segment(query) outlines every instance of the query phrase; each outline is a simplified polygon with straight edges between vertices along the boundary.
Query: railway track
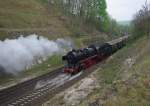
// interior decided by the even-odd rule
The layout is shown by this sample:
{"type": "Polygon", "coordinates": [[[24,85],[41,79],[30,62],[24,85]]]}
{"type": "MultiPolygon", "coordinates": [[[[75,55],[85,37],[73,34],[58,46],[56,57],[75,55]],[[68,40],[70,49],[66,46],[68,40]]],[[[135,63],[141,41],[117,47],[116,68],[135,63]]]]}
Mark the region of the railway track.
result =
{"type": "Polygon", "coordinates": [[[0,91],[0,106],[41,106],[43,102],[47,101],[49,99],[55,95],[55,94],[60,92],[76,83],[76,82],[80,80],[91,73],[92,72],[93,72],[92,70],[96,69],[101,63],[94,66],[83,72],[81,72],[78,74],[74,76],[72,76],[67,74],[61,73],[63,72],[60,70],[64,69],[62,67],[54,71],[53,72],[46,75],[41,76],[38,78],[33,79],[29,81],[25,82],[10,88],[3,90],[5,91],[0,91]]]}
{"type": "Polygon", "coordinates": [[[8,106],[23,106],[27,105],[28,106],[33,104],[31,102],[36,100],[37,99],[41,98],[50,92],[54,92],[52,91],[56,89],[59,87],[60,87],[66,83],[67,83],[77,77],[77,76],[72,77],[69,75],[63,74],[59,74],[57,77],[51,80],[47,80],[46,82],[41,81],[37,83],[36,87],[35,85],[35,90],[32,92],[23,96],[24,97],[21,97],[13,101],[8,103],[8,106]]]}
{"type": "MultiPolygon", "coordinates": [[[[41,106],[42,103],[52,97],[57,93],[60,92],[65,89],[69,87],[86,76],[93,72],[92,70],[94,70],[107,59],[107,58],[103,60],[96,65],[88,69],[83,71],[83,72],[78,74],[74,76],[70,76],[72,75],[62,73],[62,71],[63,67],[57,69],[51,72],[36,78],[30,80],[19,84],[15,86],[5,89],[1,91],[0,92],[0,106],[41,106]]],[[[110,43],[118,42],[117,41],[117,40],[114,41],[110,43]]],[[[120,40],[122,39],[117,39],[120,40]]]]}
{"type": "Polygon", "coordinates": [[[54,78],[55,77],[59,74],[60,74],[63,67],[62,67],[60,68],[59,68],[51,72],[46,74],[30,80],[26,81],[22,83],[20,83],[16,85],[6,89],[0,91],[0,106],[7,106],[8,102],[11,101],[18,99],[20,97],[25,95],[25,94],[33,92],[35,89],[35,87],[37,83],[38,82],[42,80],[46,80],[49,79],[49,80],[54,78]]]}

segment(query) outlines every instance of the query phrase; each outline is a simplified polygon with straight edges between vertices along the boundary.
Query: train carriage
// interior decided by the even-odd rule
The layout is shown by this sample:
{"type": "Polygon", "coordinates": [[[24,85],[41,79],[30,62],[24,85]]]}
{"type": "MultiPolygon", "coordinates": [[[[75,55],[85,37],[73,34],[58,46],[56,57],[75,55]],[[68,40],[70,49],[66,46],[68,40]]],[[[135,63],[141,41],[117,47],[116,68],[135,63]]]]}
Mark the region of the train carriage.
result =
{"type": "Polygon", "coordinates": [[[128,38],[128,36],[123,36],[125,37],[122,37],[118,39],[108,42],[105,43],[100,45],[90,45],[89,47],[77,50],[73,50],[67,53],[68,54],[62,57],[63,61],[66,61],[67,63],[67,64],[63,71],[66,73],[73,74],[75,74],[81,71],[82,70],[86,69],[98,63],[106,58],[115,52],[119,49],[120,49],[125,45],[128,38]]]}

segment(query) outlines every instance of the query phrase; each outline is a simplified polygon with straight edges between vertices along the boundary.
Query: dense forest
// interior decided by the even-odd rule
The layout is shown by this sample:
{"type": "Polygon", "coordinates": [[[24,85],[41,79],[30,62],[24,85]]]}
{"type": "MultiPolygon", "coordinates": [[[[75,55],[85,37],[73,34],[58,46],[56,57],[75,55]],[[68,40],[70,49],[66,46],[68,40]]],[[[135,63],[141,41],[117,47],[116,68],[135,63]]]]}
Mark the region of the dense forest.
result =
{"type": "Polygon", "coordinates": [[[104,32],[111,35],[119,35],[123,33],[128,32],[129,30],[128,26],[119,25],[116,20],[111,18],[107,12],[106,10],[107,8],[106,0],[60,0],[54,1],[56,0],[50,0],[49,3],[51,8],[53,6],[59,8],[64,14],[65,15],[71,17],[73,19],[70,24],[72,25],[74,30],[77,32],[79,31],[74,29],[78,28],[82,24],[88,24],[86,25],[90,26],[89,30],[95,29],[95,28],[101,32],[104,32]]]}
{"type": "Polygon", "coordinates": [[[90,23],[96,26],[101,25],[102,28],[103,25],[107,20],[106,3],[106,1],[104,0],[60,0],[54,1],[56,0],[50,0],[50,4],[53,5],[54,5],[61,8],[66,16],[67,15],[77,18],[81,18],[79,19],[81,20],[85,23],[90,23]]]}

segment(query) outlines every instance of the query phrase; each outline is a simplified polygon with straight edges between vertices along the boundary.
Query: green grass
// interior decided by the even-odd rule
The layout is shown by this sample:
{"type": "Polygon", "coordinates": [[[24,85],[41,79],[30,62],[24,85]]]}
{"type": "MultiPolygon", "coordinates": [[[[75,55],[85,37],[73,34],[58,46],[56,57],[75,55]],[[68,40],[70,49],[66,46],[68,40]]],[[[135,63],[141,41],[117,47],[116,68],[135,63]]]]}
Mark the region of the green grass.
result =
{"type": "Polygon", "coordinates": [[[25,72],[21,74],[26,76],[27,74],[27,76],[30,75],[34,75],[38,76],[36,74],[40,75],[46,72],[48,72],[52,69],[60,67],[63,63],[62,64],[61,56],[59,55],[55,55],[47,59],[47,61],[46,61],[41,64],[33,66],[31,69],[24,71],[25,72]]]}
{"type": "MultiPolygon", "coordinates": [[[[150,50],[150,44],[147,42],[150,42],[150,39],[146,37],[142,37],[142,38],[138,40],[127,45],[127,46],[120,50],[105,61],[105,63],[101,65],[100,69],[93,74],[98,81],[98,82],[100,86],[101,87],[97,88],[83,100],[77,105],[80,106],[90,106],[88,105],[95,102],[100,104],[98,105],[109,106],[149,106],[150,104],[150,70],[150,54],[149,56],[150,50]],[[135,60],[133,65],[130,66],[125,64],[126,60],[130,58],[134,60],[135,60]]],[[[49,100],[49,104],[46,106],[51,106],[51,105],[56,106],[60,106],[65,104],[64,97],[65,96],[61,95],[53,98],[54,99],[49,100]],[[53,101],[57,101],[58,102],[53,102],[53,101]]]]}
{"type": "Polygon", "coordinates": [[[56,14],[61,12],[56,11],[52,11],[54,10],[54,8],[48,9],[48,1],[46,0],[4,0],[0,0],[0,39],[5,39],[3,38],[11,37],[11,35],[15,35],[19,32],[23,34],[29,35],[27,34],[30,33],[37,33],[40,35],[46,36],[47,37],[51,39],[54,38],[60,37],[69,36],[70,34],[69,30],[65,27],[64,23],[60,18],[61,15],[59,14],[60,15],[56,14]],[[32,28],[47,28],[47,30],[41,31],[32,31],[32,28]],[[11,29],[21,29],[21,31],[11,31],[11,29]],[[31,31],[24,31],[27,29],[31,29],[31,31]],[[7,30],[1,30],[1,28],[5,28],[7,30]]]}
{"type": "MultiPolygon", "coordinates": [[[[150,104],[150,70],[150,54],[149,56],[150,50],[150,44],[148,43],[150,39],[146,37],[144,37],[130,44],[129,44],[125,47],[106,60],[104,64],[102,65],[101,66],[100,70],[95,73],[94,75],[97,79],[100,85],[100,88],[97,88],[82,101],[79,105],[80,106],[87,106],[91,103],[98,101],[100,101],[97,103],[102,103],[103,106],[149,106],[150,104]],[[130,58],[135,59],[135,60],[134,64],[130,67],[125,65],[125,61],[130,58]]],[[[52,105],[56,106],[60,106],[65,103],[63,100],[63,96],[56,96],[56,98],[53,98],[48,106],[52,105]],[[53,101],[57,101],[58,102],[53,102],[53,101]]]]}
{"type": "Polygon", "coordinates": [[[6,1],[1,1],[0,6],[0,24],[1,28],[25,28],[34,26],[39,27],[40,27],[41,23],[45,24],[46,25],[47,18],[45,21],[44,18],[46,17],[42,15],[45,13],[46,13],[46,11],[43,5],[42,5],[38,2],[35,0],[5,0],[6,1]]]}
{"type": "Polygon", "coordinates": [[[102,65],[102,69],[98,71],[95,77],[98,79],[101,86],[102,87],[96,90],[87,97],[80,105],[83,106],[87,106],[88,104],[89,103],[94,102],[98,100],[104,101],[104,106],[149,106],[150,104],[150,77],[150,54],[149,56],[150,50],[150,44],[148,43],[150,39],[146,37],[143,37],[135,42],[135,43],[126,46],[126,47],[119,51],[110,58],[108,59],[104,65],[102,65]],[[136,60],[132,67],[128,68],[130,67],[125,66],[125,60],[129,58],[135,58],[136,60]]]}

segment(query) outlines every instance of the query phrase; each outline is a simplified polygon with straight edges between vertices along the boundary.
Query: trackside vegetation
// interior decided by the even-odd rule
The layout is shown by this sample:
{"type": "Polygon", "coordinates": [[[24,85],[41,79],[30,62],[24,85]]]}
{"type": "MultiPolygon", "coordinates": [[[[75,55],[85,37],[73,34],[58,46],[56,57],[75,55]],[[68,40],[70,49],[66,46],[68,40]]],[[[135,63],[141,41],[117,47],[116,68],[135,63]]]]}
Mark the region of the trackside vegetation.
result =
{"type": "Polygon", "coordinates": [[[150,36],[150,2],[149,5],[147,1],[145,4],[146,5],[143,5],[141,9],[140,8],[139,12],[136,13],[132,22],[132,32],[134,36],[133,35],[133,39],[137,39],[143,36],[150,36]]]}
{"type": "MultiPolygon", "coordinates": [[[[79,103],[78,106],[109,106],[149,106],[150,104],[150,70],[150,54],[149,56],[150,50],[150,40],[149,36],[150,32],[150,6],[147,2],[141,9],[140,11],[136,13],[134,18],[132,22],[129,30],[131,31],[130,34],[131,41],[122,49],[107,59],[104,64],[101,65],[99,70],[92,74],[94,75],[94,76],[97,80],[100,87],[93,90],[94,91],[87,96],[87,97],[80,101],[79,99],[79,103]]],[[[67,105],[65,103],[63,94],[55,97],[51,100],[48,102],[51,103],[55,106],[67,105]],[[54,103],[53,101],[58,101],[54,103]]],[[[45,106],[50,106],[49,104],[45,106]]],[[[114,22],[115,24],[115,19],[114,22]]]]}
{"type": "MultiPolygon", "coordinates": [[[[104,64],[102,64],[101,68],[93,74],[97,81],[100,86],[91,93],[83,100],[79,102],[78,106],[94,106],[94,104],[105,106],[150,106],[150,42],[150,5],[146,2],[144,6],[135,14],[134,18],[130,24],[126,25],[118,24],[118,22],[110,17],[106,10],[107,6],[106,0],[0,0],[0,40],[3,40],[7,38],[15,38],[21,34],[28,35],[34,33],[45,36],[49,39],[63,38],[67,37],[71,37],[74,41],[77,48],[85,47],[90,44],[97,43],[101,42],[102,43],[126,34],[130,34],[131,41],[125,47],[114,54],[106,60],[104,64]]],[[[36,65],[33,65],[33,67],[22,72],[15,76],[13,75],[6,75],[0,76],[0,86],[5,86],[18,83],[47,73],[65,64],[61,60],[62,55],[56,54],[45,61],[36,65]]],[[[58,96],[56,100],[54,97],[50,105],[59,106],[66,105],[62,95],[60,97],[58,96]]]]}

